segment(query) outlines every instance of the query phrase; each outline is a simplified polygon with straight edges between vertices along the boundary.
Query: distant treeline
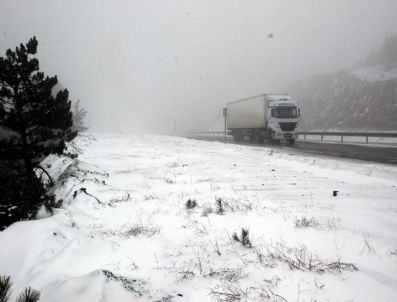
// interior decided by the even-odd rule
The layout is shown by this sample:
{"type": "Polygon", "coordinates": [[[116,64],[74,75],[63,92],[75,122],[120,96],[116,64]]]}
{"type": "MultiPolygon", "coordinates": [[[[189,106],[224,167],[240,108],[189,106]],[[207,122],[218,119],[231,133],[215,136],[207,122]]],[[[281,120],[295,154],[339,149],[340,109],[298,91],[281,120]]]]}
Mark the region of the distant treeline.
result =
{"type": "Polygon", "coordinates": [[[388,37],[379,49],[371,53],[366,57],[358,62],[355,67],[358,67],[376,65],[384,65],[389,66],[397,64],[397,34],[392,36],[388,37]]]}

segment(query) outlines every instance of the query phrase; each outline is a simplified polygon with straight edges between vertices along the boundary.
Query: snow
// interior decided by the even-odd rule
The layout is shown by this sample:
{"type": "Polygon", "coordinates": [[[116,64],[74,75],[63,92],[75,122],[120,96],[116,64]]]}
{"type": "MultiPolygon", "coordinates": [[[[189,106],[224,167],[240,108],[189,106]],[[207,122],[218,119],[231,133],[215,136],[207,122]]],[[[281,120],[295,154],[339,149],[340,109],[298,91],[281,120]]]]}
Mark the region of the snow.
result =
{"type": "Polygon", "coordinates": [[[397,170],[394,166],[312,156],[276,149],[192,140],[177,137],[97,135],[95,140],[91,137],[78,137],[72,148],[82,151],[77,161],[51,156],[43,163],[58,182],[54,192],[64,203],[53,216],[43,215],[41,219],[16,223],[0,233],[0,273],[12,276],[15,296],[27,285],[42,291],[41,301],[223,301],[238,297],[243,301],[283,301],[280,296],[289,301],[397,301],[397,170]],[[252,248],[231,239],[233,232],[240,234],[241,228],[249,228],[252,248]],[[309,261],[294,269],[286,263],[297,255],[304,260],[311,259],[316,266],[309,270],[309,261]],[[330,264],[339,261],[351,265],[346,270],[328,269],[330,264]],[[297,221],[304,217],[313,223],[305,227],[296,227],[297,221]],[[197,208],[186,209],[185,203],[189,198],[197,200],[197,208]],[[217,213],[217,198],[222,198],[224,214],[217,213]],[[334,190],[338,191],[338,196],[332,197],[334,190]]]}

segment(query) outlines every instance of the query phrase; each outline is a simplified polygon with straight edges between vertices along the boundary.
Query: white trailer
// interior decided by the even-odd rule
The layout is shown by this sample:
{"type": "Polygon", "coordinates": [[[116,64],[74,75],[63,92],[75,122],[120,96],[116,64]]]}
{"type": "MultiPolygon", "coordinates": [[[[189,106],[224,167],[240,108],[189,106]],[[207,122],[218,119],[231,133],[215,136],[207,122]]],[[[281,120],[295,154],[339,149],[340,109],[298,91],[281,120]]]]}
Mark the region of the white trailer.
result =
{"type": "Polygon", "coordinates": [[[265,94],[238,100],[233,102],[227,103],[227,127],[231,132],[235,140],[239,141],[246,137],[253,141],[261,142],[265,140],[273,142],[279,142],[282,140],[286,140],[291,143],[294,143],[297,136],[296,128],[300,111],[297,107],[295,102],[288,94],[265,94]]]}

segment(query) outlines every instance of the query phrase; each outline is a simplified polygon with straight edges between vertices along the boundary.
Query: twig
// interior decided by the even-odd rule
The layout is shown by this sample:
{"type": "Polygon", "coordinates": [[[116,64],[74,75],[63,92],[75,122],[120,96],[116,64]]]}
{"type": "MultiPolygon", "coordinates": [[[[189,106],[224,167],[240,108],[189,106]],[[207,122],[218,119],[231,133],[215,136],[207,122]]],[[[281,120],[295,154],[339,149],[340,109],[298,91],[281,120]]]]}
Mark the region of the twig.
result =
{"type": "Polygon", "coordinates": [[[36,165],[35,168],[39,169],[48,177],[50,184],[50,186],[53,186],[54,184],[54,182],[52,178],[46,170],[47,169],[45,169],[41,166],[40,165],[36,165]]]}

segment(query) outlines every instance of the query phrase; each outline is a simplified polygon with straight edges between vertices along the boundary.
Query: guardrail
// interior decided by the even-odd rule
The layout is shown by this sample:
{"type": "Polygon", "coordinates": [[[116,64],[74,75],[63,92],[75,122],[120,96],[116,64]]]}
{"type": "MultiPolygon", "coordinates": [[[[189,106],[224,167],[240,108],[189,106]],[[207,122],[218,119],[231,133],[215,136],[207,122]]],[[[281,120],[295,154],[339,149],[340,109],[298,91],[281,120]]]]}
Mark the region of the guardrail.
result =
{"type": "MultiPolygon", "coordinates": [[[[194,132],[190,132],[178,133],[178,135],[187,136],[201,136],[218,137],[223,137],[225,136],[225,132],[223,131],[196,131],[194,132]]],[[[231,132],[229,131],[227,131],[226,135],[229,136],[231,136],[231,132]]]]}
{"type": "Polygon", "coordinates": [[[340,137],[340,141],[344,143],[344,137],[361,137],[365,138],[365,143],[369,143],[369,139],[370,137],[375,138],[397,138],[397,132],[345,132],[331,131],[327,132],[315,131],[305,131],[303,132],[299,132],[299,137],[303,136],[303,140],[307,140],[307,136],[318,136],[320,137],[320,141],[324,141],[326,137],[340,137]]]}
{"type": "MultiPolygon", "coordinates": [[[[331,131],[303,131],[299,132],[298,131],[299,139],[308,140],[308,137],[319,137],[318,141],[336,141],[328,139],[331,137],[341,137],[338,141],[342,142],[346,142],[345,137],[361,137],[365,139],[365,143],[369,143],[369,138],[377,138],[381,139],[386,138],[396,138],[396,141],[392,143],[397,143],[397,132],[353,132],[331,131]]],[[[225,137],[225,132],[221,131],[197,131],[193,132],[178,133],[178,135],[189,137],[194,137],[217,138],[226,138],[228,140],[232,139],[231,131],[227,132],[225,137]]]]}
{"type": "Polygon", "coordinates": [[[181,136],[193,138],[203,138],[217,140],[223,139],[225,141],[231,141],[233,138],[230,131],[226,131],[226,136],[224,131],[198,131],[194,132],[190,132],[178,133],[179,136],[181,136]]]}

